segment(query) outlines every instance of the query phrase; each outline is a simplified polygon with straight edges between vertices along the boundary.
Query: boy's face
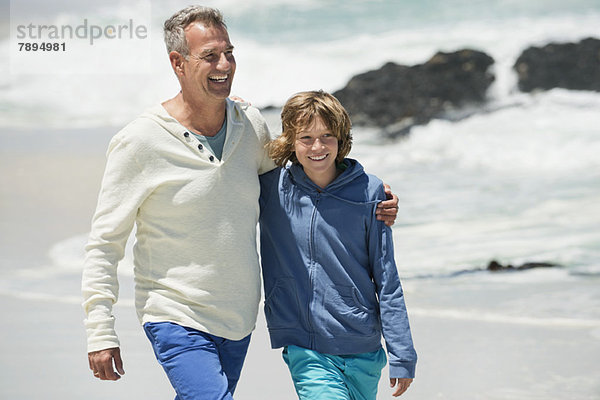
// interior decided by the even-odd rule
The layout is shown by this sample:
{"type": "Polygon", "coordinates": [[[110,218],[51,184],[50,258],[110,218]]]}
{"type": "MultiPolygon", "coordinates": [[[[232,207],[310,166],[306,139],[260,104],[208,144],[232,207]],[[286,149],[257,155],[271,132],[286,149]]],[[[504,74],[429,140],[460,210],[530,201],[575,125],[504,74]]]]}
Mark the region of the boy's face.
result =
{"type": "Polygon", "coordinates": [[[336,178],[336,167],[335,163],[338,151],[338,141],[336,137],[324,123],[320,117],[316,117],[311,125],[296,134],[294,145],[294,149],[297,159],[303,167],[305,172],[311,180],[319,186],[324,187],[336,178]]]}

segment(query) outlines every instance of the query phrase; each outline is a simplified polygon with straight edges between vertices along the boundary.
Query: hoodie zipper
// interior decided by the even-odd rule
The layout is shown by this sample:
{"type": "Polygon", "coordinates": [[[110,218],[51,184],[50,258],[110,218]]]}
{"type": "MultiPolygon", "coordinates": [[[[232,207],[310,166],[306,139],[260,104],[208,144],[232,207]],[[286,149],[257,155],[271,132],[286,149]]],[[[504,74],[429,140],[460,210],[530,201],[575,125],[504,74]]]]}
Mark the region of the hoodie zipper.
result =
{"type": "Polygon", "coordinates": [[[309,233],[309,243],[310,263],[309,268],[310,292],[310,298],[307,307],[307,320],[310,331],[310,348],[314,348],[314,335],[315,337],[313,326],[311,322],[311,305],[314,300],[314,290],[315,268],[316,263],[315,259],[314,248],[314,237],[315,223],[317,212],[317,208],[320,201],[321,195],[320,193],[317,193],[312,213],[311,218],[309,233]]]}

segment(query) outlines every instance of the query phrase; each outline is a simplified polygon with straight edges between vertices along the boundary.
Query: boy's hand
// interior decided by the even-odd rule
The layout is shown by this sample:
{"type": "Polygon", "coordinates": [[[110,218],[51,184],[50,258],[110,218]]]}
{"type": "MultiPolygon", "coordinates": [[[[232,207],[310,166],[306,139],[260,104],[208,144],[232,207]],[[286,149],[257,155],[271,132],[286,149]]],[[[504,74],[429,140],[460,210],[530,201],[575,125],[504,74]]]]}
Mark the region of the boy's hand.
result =
{"type": "Polygon", "coordinates": [[[390,378],[390,387],[393,388],[396,386],[396,388],[392,395],[394,397],[398,397],[402,395],[408,388],[411,384],[413,380],[414,379],[408,378],[390,378]]]}

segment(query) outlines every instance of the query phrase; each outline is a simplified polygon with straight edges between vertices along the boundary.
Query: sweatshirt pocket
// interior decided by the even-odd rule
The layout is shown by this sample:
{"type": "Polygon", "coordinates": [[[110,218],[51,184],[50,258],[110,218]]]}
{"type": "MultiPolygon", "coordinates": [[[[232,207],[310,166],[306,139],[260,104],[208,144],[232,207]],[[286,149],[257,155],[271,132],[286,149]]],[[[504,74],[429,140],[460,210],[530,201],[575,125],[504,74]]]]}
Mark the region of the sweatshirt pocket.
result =
{"type": "Polygon", "coordinates": [[[338,286],[328,288],[325,296],[324,307],[325,311],[330,315],[328,323],[327,329],[332,335],[345,334],[370,336],[379,331],[379,321],[377,309],[367,305],[357,288],[353,286],[338,286]]]}
{"type": "Polygon", "coordinates": [[[265,315],[269,329],[274,329],[293,328],[299,326],[300,316],[300,304],[295,280],[292,278],[279,278],[266,295],[264,307],[265,315]]]}

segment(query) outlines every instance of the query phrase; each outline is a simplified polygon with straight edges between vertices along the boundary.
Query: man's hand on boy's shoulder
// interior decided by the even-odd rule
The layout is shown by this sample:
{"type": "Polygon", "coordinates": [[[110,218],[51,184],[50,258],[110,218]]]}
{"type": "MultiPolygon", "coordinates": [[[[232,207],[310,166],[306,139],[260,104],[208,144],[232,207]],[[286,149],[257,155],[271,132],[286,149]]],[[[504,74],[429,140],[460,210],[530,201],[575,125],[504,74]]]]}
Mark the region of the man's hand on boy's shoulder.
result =
{"type": "Polygon", "coordinates": [[[383,201],[378,204],[376,212],[377,219],[383,221],[388,226],[392,226],[395,222],[397,216],[398,210],[398,197],[392,193],[389,185],[385,184],[384,185],[385,192],[388,200],[383,201]]]}

